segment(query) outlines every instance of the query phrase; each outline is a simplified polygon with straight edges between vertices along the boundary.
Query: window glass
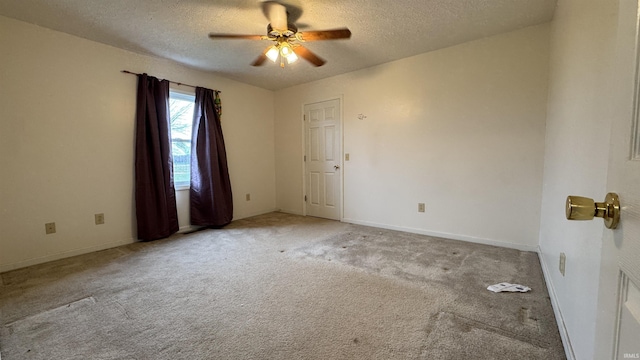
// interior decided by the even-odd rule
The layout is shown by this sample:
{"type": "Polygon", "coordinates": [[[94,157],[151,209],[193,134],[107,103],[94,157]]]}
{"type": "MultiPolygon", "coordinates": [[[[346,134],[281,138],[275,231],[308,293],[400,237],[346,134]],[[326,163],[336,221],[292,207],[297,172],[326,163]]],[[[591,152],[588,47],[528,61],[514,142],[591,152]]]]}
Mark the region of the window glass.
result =
{"type": "Polygon", "coordinates": [[[170,91],[170,113],[171,135],[174,176],[174,187],[181,188],[189,187],[190,183],[190,155],[193,117],[195,96],[193,95],[170,91]]]}

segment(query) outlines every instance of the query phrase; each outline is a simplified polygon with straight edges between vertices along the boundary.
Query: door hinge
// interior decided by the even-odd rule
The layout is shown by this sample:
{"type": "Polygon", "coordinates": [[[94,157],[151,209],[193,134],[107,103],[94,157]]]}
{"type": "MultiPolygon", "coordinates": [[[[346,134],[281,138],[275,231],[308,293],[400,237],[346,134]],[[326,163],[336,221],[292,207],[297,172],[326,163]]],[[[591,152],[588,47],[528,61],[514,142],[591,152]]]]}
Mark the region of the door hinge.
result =
{"type": "Polygon", "coordinates": [[[305,154],[303,158],[305,159],[303,161],[307,162],[306,161],[306,156],[305,154]]]}
{"type": "Polygon", "coordinates": [[[303,115],[303,121],[306,121],[306,115],[303,115]]]}
{"type": "Polygon", "coordinates": [[[305,194],[304,199],[305,203],[307,201],[307,197],[305,194]]]}

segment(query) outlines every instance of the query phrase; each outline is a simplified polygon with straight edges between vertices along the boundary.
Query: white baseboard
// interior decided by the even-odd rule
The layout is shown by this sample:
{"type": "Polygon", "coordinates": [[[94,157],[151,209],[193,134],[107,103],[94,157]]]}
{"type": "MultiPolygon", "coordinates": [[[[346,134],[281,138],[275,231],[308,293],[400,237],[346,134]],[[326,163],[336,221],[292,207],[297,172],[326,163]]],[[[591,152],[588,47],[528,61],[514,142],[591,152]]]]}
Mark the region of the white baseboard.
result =
{"type": "Polygon", "coordinates": [[[233,221],[238,220],[248,218],[250,217],[262,215],[278,211],[278,209],[273,208],[271,209],[258,211],[256,212],[252,212],[245,214],[241,215],[237,217],[234,216],[233,221]]]}
{"type": "Polygon", "coordinates": [[[201,228],[200,226],[186,225],[180,227],[177,233],[180,234],[192,232],[201,228]]]}
{"type": "Polygon", "coordinates": [[[29,259],[3,265],[0,265],[0,273],[18,269],[21,268],[39,264],[88,253],[107,249],[128,244],[133,243],[137,240],[131,238],[130,239],[124,240],[78,249],[52,254],[46,256],[29,259]]]}
{"type": "Polygon", "coordinates": [[[542,270],[554,313],[556,321],[563,345],[567,359],[572,360],[576,359],[571,343],[569,335],[562,315],[557,297],[553,283],[551,279],[551,274],[548,267],[541,250],[539,246],[537,250],[542,270]]]}
{"type": "Polygon", "coordinates": [[[469,242],[495,246],[508,248],[525,251],[537,252],[538,247],[534,245],[527,245],[495,240],[463,235],[440,232],[426,230],[417,228],[405,227],[366,221],[343,218],[343,222],[380,228],[401,231],[418,234],[444,238],[469,242]]]}
{"type": "Polygon", "coordinates": [[[276,211],[284,213],[293,215],[297,215],[304,216],[304,215],[301,211],[297,211],[288,209],[277,209],[276,211]]]}

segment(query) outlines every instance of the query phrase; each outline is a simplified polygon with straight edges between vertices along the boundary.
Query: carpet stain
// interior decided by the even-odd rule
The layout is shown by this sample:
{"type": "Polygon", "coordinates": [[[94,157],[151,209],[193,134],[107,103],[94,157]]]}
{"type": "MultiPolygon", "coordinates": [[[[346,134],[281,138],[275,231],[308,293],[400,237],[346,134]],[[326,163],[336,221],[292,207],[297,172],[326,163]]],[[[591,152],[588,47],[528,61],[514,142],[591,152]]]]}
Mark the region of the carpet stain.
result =
{"type": "Polygon", "coordinates": [[[332,260],[348,265],[360,268],[370,272],[402,279],[407,281],[424,283],[437,282],[444,284],[450,284],[455,282],[458,275],[456,270],[461,268],[469,257],[475,254],[474,244],[434,238],[430,237],[393,231],[379,232],[362,228],[361,231],[351,231],[334,235],[316,243],[296,249],[295,252],[301,256],[319,259],[332,260]],[[451,252],[451,246],[456,250],[451,252]]]}

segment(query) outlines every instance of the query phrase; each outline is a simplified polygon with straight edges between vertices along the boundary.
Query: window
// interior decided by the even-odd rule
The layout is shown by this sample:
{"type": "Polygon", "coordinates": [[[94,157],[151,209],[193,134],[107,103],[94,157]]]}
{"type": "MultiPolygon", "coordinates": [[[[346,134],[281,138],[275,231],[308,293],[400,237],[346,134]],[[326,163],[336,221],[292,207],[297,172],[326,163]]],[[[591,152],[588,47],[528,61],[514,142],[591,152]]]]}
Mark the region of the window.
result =
{"type": "Polygon", "coordinates": [[[174,177],[174,185],[176,189],[187,188],[190,186],[190,166],[191,144],[193,116],[195,96],[191,94],[180,93],[172,90],[170,93],[170,114],[171,136],[174,177]]]}

